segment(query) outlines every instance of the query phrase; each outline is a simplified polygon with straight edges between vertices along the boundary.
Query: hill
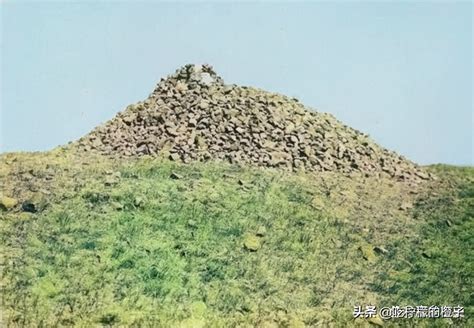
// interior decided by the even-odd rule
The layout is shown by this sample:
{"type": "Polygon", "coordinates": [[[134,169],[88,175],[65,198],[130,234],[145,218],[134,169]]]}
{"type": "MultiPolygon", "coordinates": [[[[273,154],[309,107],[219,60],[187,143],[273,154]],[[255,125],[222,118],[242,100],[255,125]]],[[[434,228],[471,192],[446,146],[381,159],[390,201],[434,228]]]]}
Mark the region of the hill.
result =
{"type": "Polygon", "coordinates": [[[247,87],[225,85],[209,66],[186,66],[162,81],[146,101],[133,105],[76,142],[45,152],[0,154],[0,254],[2,259],[0,325],[10,327],[353,327],[385,326],[390,327],[473,327],[472,295],[473,265],[474,201],[474,169],[444,166],[421,167],[373,143],[368,137],[327,115],[310,110],[293,99],[247,87]],[[464,318],[413,318],[409,319],[353,318],[356,306],[464,306],[464,318]]]}
{"type": "Polygon", "coordinates": [[[470,297],[472,277],[472,245],[474,193],[474,169],[435,167],[427,169],[441,178],[426,185],[415,194],[412,188],[388,178],[349,177],[333,172],[288,174],[276,169],[241,168],[223,163],[180,163],[153,158],[127,159],[72,155],[62,149],[48,153],[30,154],[5,154],[0,157],[1,193],[19,201],[17,205],[0,213],[1,219],[3,318],[8,327],[62,326],[183,327],[226,327],[239,326],[260,327],[365,326],[367,321],[352,319],[354,305],[465,305],[467,319],[416,319],[398,321],[403,326],[442,327],[451,324],[470,327],[470,297]]]}

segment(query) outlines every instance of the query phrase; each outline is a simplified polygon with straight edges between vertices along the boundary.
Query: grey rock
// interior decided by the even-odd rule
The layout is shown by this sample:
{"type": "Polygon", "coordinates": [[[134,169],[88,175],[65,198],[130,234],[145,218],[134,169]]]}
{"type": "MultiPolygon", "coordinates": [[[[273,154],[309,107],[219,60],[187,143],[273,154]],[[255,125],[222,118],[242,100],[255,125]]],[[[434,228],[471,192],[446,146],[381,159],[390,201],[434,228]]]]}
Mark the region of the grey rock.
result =
{"type": "MultiPolygon", "coordinates": [[[[367,176],[387,176],[411,184],[435,178],[413,163],[396,154],[378,146],[365,135],[339,122],[331,115],[313,111],[294,99],[252,88],[225,84],[209,65],[185,65],[166,79],[162,79],[148,99],[135,105],[129,106],[115,118],[95,129],[72,145],[85,152],[94,151],[108,156],[129,157],[166,154],[172,148],[170,160],[188,163],[192,161],[221,160],[247,165],[269,166],[292,170],[319,171],[336,171],[346,174],[359,171],[367,176]]],[[[410,208],[402,204],[401,209],[406,210],[410,208]]]]}
{"type": "Polygon", "coordinates": [[[173,179],[182,179],[182,176],[174,172],[173,171],[170,175],[170,178],[173,179]]]}

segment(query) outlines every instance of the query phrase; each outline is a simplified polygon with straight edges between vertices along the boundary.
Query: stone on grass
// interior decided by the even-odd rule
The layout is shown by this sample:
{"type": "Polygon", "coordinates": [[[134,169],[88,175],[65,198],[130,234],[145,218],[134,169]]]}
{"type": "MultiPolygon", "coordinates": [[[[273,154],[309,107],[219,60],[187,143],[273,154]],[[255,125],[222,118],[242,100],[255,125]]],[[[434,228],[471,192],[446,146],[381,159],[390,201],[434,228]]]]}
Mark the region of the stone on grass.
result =
{"type": "Polygon", "coordinates": [[[31,201],[24,201],[22,204],[22,209],[24,212],[35,213],[38,211],[36,204],[31,201]]]}
{"type": "Polygon", "coordinates": [[[374,249],[375,252],[381,254],[388,254],[388,250],[385,248],[381,246],[375,246],[374,249]]]}
{"type": "Polygon", "coordinates": [[[379,327],[383,327],[384,325],[384,323],[382,319],[377,315],[374,316],[367,319],[368,321],[369,322],[374,325],[379,327]]]}
{"type": "Polygon", "coordinates": [[[245,248],[250,251],[256,251],[260,249],[261,247],[261,240],[257,236],[248,234],[249,235],[246,235],[244,239],[244,243],[243,243],[245,248]]]}
{"type": "Polygon", "coordinates": [[[118,184],[120,181],[120,172],[118,172],[111,175],[107,175],[104,182],[105,186],[112,186],[118,184]]]}
{"type": "Polygon", "coordinates": [[[0,196],[0,208],[4,209],[5,210],[10,210],[15,207],[18,203],[18,202],[19,201],[14,198],[9,197],[5,196],[0,196]]]}
{"type": "Polygon", "coordinates": [[[194,228],[198,226],[198,224],[196,220],[190,219],[189,221],[188,219],[187,225],[192,228],[194,228]]]}
{"type": "Polygon", "coordinates": [[[257,228],[256,235],[256,236],[261,237],[265,236],[267,231],[266,230],[265,226],[260,226],[257,228]]]}
{"type": "Polygon", "coordinates": [[[360,252],[361,250],[362,256],[366,261],[373,263],[374,262],[375,262],[377,257],[376,256],[374,251],[374,247],[371,245],[363,245],[359,247],[360,252]]]}
{"type": "Polygon", "coordinates": [[[177,173],[173,172],[170,174],[170,178],[173,179],[182,179],[182,176],[177,173]]]}
{"type": "Polygon", "coordinates": [[[111,205],[113,209],[118,211],[123,210],[124,206],[119,202],[112,202],[111,205]]]}
{"type": "Polygon", "coordinates": [[[134,203],[135,207],[139,207],[141,206],[145,203],[145,199],[144,198],[140,196],[136,196],[134,199],[134,203]]]}
{"type": "Polygon", "coordinates": [[[169,159],[175,161],[179,161],[180,159],[180,158],[179,154],[175,153],[171,153],[173,154],[170,154],[169,159]]]}
{"type": "Polygon", "coordinates": [[[399,208],[399,210],[406,211],[413,208],[413,204],[407,201],[403,201],[405,202],[402,202],[399,208]]]}

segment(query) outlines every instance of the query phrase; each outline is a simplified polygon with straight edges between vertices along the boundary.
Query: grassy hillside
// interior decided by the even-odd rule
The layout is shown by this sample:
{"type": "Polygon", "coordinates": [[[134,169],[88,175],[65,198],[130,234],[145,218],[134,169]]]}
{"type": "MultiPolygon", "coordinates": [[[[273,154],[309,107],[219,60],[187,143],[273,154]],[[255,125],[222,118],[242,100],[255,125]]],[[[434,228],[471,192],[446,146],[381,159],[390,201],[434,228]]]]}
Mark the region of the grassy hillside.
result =
{"type": "Polygon", "coordinates": [[[9,327],[115,326],[132,327],[245,327],[366,326],[377,324],[352,317],[353,305],[444,305],[465,307],[465,319],[398,319],[384,322],[384,326],[442,327],[450,325],[470,327],[474,325],[472,300],[474,232],[474,169],[437,166],[429,168],[439,179],[417,187],[401,184],[382,177],[347,176],[331,173],[291,174],[269,169],[241,168],[221,163],[178,164],[161,159],[113,160],[100,157],[81,157],[58,149],[49,153],[23,154],[5,154],[0,157],[0,192],[20,202],[17,206],[0,208],[2,271],[2,311],[4,324],[9,327]]]}

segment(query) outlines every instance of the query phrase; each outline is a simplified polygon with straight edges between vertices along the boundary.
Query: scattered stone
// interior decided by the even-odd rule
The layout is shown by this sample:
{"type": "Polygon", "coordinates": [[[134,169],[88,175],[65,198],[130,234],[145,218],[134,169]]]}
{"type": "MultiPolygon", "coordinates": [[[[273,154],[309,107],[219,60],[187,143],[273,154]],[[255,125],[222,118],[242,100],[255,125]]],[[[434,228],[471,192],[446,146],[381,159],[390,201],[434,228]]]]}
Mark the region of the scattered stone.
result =
{"type": "Polygon", "coordinates": [[[256,236],[260,237],[264,237],[265,236],[267,231],[265,227],[266,226],[259,226],[256,232],[256,236]]]}
{"type": "MultiPolygon", "coordinates": [[[[147,100],[128,107],[107,123],[97,128],[72,145],[83,151],[94,151],[109,156],[127,157],[169,154],[169,160],[187,163],[193,161],[226,160],[234,164],[270,167],[293,171],[338,171],[345,174],[360,172],[368,176],[387,174],[396,180],[414,183],[433,178],[420,167],[395,153],[378,146],[362,133],[343,124],[328,114],[316,112],[292,98],[248,87],[226,85],[209,65],[186,65],[167,78],[160,81],[147,100]]],[[[411,208],[403,205],[404,210],[411,208]]]]}
{"type": "Polygon", "coordinates": [[[36,213],[38,209],[37,208],[36,204],[30,201],[24,201],[22,204],[22,209],[24,212],[35,213],[36,213]]]}
{"type": "Polygon", "coordinates": [[[22,212],[20,213],[19,213],[17,217],[19,219],[17,220],[23,221],[27,221],[31,220],[33,216],[32,213],[26,212],[22,212]]]}
{"type": "Polygon", "coordinates": [[[422,256],[428,259],[431,259],[433,257],[430,251],[423,251],[422,254],[422,256]]]}
{"type": "Polygon", "coordinates": [[[170,176],[171,179],[175,179],[175,180],[184,178],[180,175],[174,172],[172,172],[170,176]]]}
{"type": "Polygon", "coordinates": [[[135,197],[134,201],[134,205],[135,207],[139,207],[143,205],[145,201],[144,198],[143,198],[139,196],[138,196],[136,197],[135,197]]]}
{"type": "Polygon", "coordinates": [[[180,159],[180,157],[178,153],[172,153],[171,155],[170,153],[169,159],[175,161],[179,161],[180,159]]]}
{"type": "Polygon", "coordinates": [[[188,220],[187,224],[189,227],[196,228],[198,225],[197,221],[196,221],[192,219],[191,219],[189,220],[188,220]]]}
{"type": "Polygon", "coordinates": [[[121,180],[118,177],[114,176],[107,176],[105,179],[104,185],[105,184],[107,186],[112,186],[118,183],[121,180]]]}
{"type": "Polygon", "coordinates": [[[245,239],[244,240],[244,246],[247,250],[252,251],[256,251],[260,249],[261,247],[261,242],[259,237],[252,235],[246,235],[245,239]]]}
{"type": "Polygon", "coordinates": [[[324,208],[325,207],[325,203],[323,199],[320,198],[322,197],[314,197],[309,205],[315,209],[320,210],[324,208]]]}
{"type": "Polygon", "coordinates": [[[118,202],[112,202],[111,205],[113,209],[119,211],[123,210],[124,207],[123,204],[122,204],[118,202]]]}
{"type": "Polygon", "coordinates": [[[381,246],[375,246],[374,249],[375,252],[381,254],[386,254],[384,255],[388,254],[388,250],[385,248],[381,246]]]}
{"type": "Polygon", "coordinates": [[[400,204],[399,210],[406,211],[413,208],[413,207],[412,203],[408,202],[404,201],[406,202],[402,202],[401,206],[400,204]]]}
{"type": "Polygon", "coordinates": [[[374,325],[379,327],[383,327],[384,325],[384,323],[382,319],[377,315],[374,316],[367,319],[368,321],[369,322],[374,325]]]}
{"type": "Polygon", "coordinates": [[[49,190],[45,189],[39,189],[39,192],[47,196],[51,195],[51,192],[49,190]]]}
{"type": "Polygon", "coordinates": [[[372,263],[376,261],[376,256],[374,252],[374,247],[371,245],[362,245],[364,246],[360,246],[359,249],[361,252],[364,259],[372,263]]]}
{"type": "Polygon", "coordinates": [[[341,241],[334,238],[331,238],[331,240],[336,248],[341,248],[343,247],[343,243],[341,241]]]}
{"type": "Polygon", "coordinates": [[[18,200],[15,199],[10,197],[5,196],[1,196],[0,199],[0,208],[6,210],[10,210],[15,207],[18,203],[18,200]]]}

